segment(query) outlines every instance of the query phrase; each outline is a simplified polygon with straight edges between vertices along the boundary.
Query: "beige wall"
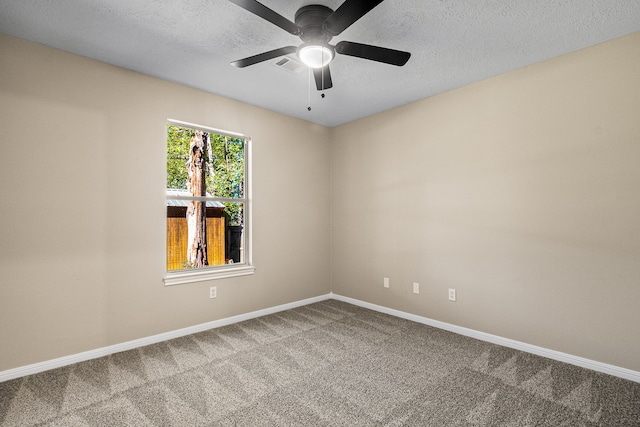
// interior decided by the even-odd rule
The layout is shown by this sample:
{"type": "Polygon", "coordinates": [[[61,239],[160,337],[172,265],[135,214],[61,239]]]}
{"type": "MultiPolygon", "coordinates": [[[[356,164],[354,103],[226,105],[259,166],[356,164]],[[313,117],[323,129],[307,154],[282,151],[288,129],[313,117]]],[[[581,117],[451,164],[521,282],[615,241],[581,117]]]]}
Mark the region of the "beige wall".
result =
{"type": "Polygon", "coordinates": [[[640,371],[640,313],[640,78],[640,37],[638,33],[336,128],[330,129],[16,39],[0,35],[0,204],[0,371],[332,292],[501,336],[640,371]],[[164,127],[167,117],[249,134],[254,140],[254,276],[169,287],[162,284],[165,266],[164,127]],[[458,303],[446,301],[449,287],[458,289],[458,303]],[[218,299],[208,300],[208,286],[218,285],[218,299]],[[409,292],[413,281],[422,283],[419,296],[409,292]],[[391,289],[381,287],[384,276],[391,278],[391,289]]]}
{"type": "Polygon", "coordinates": [[[0,371],[319,295],[329,293],[329,130],[309,123],[17,39],[0,35],[0,199],[2,214],[0,226],[0,371]],[[247,134],[253,138],[254,238],[255,276],[167,287],[161,282],[165,271],[165,126],[167,117],[247,134]],[[219,298],[210,301],[207,287],[217,285],[219,298]]]}
{"type": "Polygon", "coordinates": [[[567,55],[336,128],[333,135],[332,186],[333,219],[332,224],[333,292],[404,311],[563,352],[640,371],[640,157],[640,32],[629,36],[567,55]],[[447,302],[447,288],[457,288],[458,302],[447,302]],[[411,294],[411,282],[421,283],[421,294],[411,294]],[[384,290],[382,283],[384,276],[391,278],[391,287],[384,290]]]}

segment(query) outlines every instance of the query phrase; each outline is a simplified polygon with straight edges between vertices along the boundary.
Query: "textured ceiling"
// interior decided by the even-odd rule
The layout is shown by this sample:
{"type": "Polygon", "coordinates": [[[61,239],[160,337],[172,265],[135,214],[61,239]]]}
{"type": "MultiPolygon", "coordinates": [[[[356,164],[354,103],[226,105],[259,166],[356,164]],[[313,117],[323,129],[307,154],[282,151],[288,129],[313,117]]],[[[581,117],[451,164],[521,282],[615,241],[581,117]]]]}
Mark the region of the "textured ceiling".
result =
{"type": "MultiPolygon", "coordinates": [[[[624,35],[640,30],[640,1],[636,0],[386,0],[334,39],[332,44],[345,40],[409,51],[413,56],[403,68],[340,55],[331,63],[333,85],[323,100],[314,87],[309,91],[309,74],[306,68],[296,72],[276,66],[277,59],[241,69],[228,65],[231,61],[284,46],[301,44],[298,38],[225,0],[0,0],[0,32],[22,38],[262,107],[327,126],[334,126],[624,35]],[[310,99],[312,110],[307,111],[310,99]]],[[[343,0],[262,0],[265,5],[292,21],[298,7],[319,2],[335,10],[343,0]]]]}

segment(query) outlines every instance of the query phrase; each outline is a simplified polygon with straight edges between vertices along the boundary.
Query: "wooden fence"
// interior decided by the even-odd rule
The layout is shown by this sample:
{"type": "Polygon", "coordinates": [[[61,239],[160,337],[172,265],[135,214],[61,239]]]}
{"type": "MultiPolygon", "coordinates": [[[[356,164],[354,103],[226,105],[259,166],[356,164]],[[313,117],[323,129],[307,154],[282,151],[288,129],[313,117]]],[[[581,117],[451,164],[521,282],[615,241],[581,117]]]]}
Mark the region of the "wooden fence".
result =
{"type": "MultiPolygon", "coordinates": [[[[185,268],[187,260],[187,250],[188,228],[186,216],[186,207],[181,207],[167,206],[167,270],[181,270],[185,268]]],[[[225,264],[225,227],[226,217],[224,213],[224,208],[207,207],[206,231],[207,239],[207,254],[209,265],[220,265],[225,264]]]]}

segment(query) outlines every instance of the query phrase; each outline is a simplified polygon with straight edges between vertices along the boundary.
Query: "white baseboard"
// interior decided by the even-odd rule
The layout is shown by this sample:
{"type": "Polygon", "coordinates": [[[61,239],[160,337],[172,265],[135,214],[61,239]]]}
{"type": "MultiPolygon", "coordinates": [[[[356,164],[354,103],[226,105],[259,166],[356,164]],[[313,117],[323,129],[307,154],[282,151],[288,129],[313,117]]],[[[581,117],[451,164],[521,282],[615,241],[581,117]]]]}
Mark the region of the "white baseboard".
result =
{"type": "Polygon", "coordinates": [[[628,380],[640,383],[640,372],[580,357],[502,337],[447,323],[416,315],[385,307],[355,299],[331,293],[331,298],[358,306],[434,327],[477,339],[544,357],[628,380]]]}
{"type": "Polygon", "coordinates": [[[330,294],[320,296],[302,300],[252,312],[230,317],[197,325],[126,342],[71,355],[0,372],[0,382],[38,373],[73,364],[148,345],[200,332],[283,311],[326,300],[331,298],[330,294]]]}
{"type": "Polygon", "coordinates": [[[63,357],[0,372],[0,383],[9,380],[73,364],[148,345],[232,324],[330,299],[334,299],[373,310],[470,337],[566,363],[640,383],[640,372],[627,369],[521,342],[474,330],[389,308],[336,294],[331,293],[324,295],[247,313],[143,338],[63,357]]]}

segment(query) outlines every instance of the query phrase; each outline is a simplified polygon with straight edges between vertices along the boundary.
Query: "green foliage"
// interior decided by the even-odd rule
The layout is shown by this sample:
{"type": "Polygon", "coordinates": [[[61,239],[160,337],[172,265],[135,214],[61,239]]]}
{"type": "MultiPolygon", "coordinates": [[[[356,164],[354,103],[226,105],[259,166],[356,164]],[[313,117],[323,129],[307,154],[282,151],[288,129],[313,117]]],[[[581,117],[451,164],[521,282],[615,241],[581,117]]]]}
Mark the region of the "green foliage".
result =
{"type": "Polygon", "coordinates": [[[167,125],[167,188],[172,189],[178,189],[187,190],[187,171],[186,164],[189,158],[190,139],[194,134],[194,130],[171,125],[167,125]]]}
{"type": "Polygon", "coordinates": [[[244,140],[235,138],[231,138],[214,134],[210,134],[210,141],[213,154],[213,158],[208,158],[208,163],[213,169],[213,173],[207,169],[207,191],[217,197],[239,198],[244,196],[244,140]]]}
{"type": "MultiPolygon", "coordinates": [[[[244,197],[244,172],[245,158],[244,153],[245,143],[243,139],[233,138],[215,134],[209,134],[205,133],[204,138],[209,137],[209,144],[206,149],[206,188],[208,194],[215,197],[230,198],[239,198],[244,197]]],[[[187,190],[187,163],[189,159],[190,141],[195,131],[191,129],[167,124],[167,188],[187,190]]],[[[231,225],[243,225],[243,205],[239,203],[225,203],[225,211],[229,216],[231,225]]]]}
{"type": "Polygon", "coordinates": [[[184,261],[182,267],[182,269],[191,269],[196,268],[196,266],[194,262],[188,261],[184,261]]]}

